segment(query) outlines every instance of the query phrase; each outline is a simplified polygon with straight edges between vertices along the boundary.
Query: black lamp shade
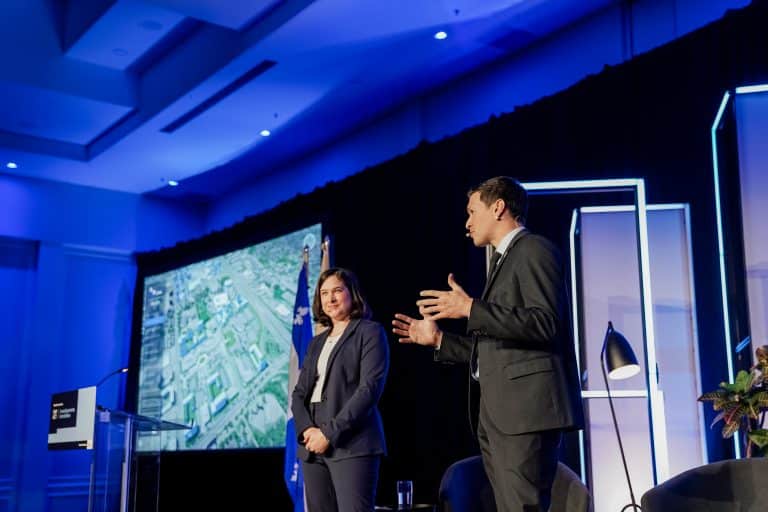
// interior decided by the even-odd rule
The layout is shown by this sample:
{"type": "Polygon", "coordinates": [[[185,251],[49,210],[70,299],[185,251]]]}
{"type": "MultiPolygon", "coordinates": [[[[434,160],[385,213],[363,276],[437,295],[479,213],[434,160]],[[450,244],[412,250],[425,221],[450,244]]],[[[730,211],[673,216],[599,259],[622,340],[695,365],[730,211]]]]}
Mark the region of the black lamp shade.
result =
{"type": "Polygon", "coordinates": [[[610,321],[604,342],[603,350],[605,354],[605,363],[608,373],[609,378],[613,380],[620,380],[629,378],[635,375],[640,371],[640,367],[631,346],[625,337],[620,333],[614,330],[612,323],[610,321]]]}

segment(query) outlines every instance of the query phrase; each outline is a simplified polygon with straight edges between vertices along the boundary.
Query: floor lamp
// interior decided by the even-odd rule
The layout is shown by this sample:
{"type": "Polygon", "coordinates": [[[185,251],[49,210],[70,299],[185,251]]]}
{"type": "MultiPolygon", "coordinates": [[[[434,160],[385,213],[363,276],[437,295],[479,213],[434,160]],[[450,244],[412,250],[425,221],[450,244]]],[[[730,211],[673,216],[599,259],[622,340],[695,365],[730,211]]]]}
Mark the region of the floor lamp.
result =
{"type": "Polygon", "coordinates": [[[630,478],[612,399],[608,380],[608,376],[612,380],[621,380],[629,378],[637,374],[640,370],[636,357],[629,343],[622,334],[614,330],[612,323],[609,321],[600,356],[602,373],[607,393],[612,418],[631,499],[631,503],[625,506],[620,510],[623,512],[631,507],[632,510],[642,510],[636,502],[630,478]]]}

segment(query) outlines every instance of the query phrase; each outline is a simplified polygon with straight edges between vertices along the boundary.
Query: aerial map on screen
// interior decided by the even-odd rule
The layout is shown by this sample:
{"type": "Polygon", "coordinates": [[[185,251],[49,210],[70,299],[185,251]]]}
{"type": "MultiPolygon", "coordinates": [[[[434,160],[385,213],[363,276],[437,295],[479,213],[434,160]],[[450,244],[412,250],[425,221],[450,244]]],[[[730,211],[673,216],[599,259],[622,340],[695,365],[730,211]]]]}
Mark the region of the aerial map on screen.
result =
{"type": "Polygon", "coordinates": [[[321,226],[318,224],[265,242],[161,274],[145,277],[144,287],[138,405],[138,414],[191,426],[188,430],[164,432],[159,438],[140,438],[138,450],[196,450],[279,447],[285,444],[288,374],[294,301],[304,245],[310,246],[310,298],[319,268],[321,226]]]}

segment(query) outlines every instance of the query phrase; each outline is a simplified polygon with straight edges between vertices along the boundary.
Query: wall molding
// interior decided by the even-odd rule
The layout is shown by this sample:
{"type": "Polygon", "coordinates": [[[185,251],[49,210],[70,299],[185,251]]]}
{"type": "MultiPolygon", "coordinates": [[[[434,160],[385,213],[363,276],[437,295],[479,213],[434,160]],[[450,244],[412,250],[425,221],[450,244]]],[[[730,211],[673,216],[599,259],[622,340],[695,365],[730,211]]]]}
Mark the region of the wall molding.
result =
{"type": "Polygon", "coordinates": [[[55,476],[49,477],[46,488],[48,498],[54,497],[69,496],[88,496],[90,483],[90,475],[81,475],[75,475],[55,476]]]}

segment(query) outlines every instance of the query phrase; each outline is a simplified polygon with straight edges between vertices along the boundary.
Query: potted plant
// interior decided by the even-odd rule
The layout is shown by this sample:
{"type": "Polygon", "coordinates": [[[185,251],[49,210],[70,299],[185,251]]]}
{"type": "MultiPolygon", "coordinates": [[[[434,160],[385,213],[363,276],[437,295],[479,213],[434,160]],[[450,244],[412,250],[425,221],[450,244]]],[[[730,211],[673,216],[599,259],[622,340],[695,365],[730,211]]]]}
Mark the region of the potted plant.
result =
{"type": "Polygon", "coordinates": [[[720,412],[713,421],[712,426],[722,420],[724,423],[722,433],[724,438],[731,438],[736,431],[741,431],[745,440],[747,457],[765,455],[768,444],[768,429],[763,428],[765,416],[768,409],[768,344],[756,349],[756,363],[748,372],[743,370],[739,371],[733,383],[721,382],[717,390],[703,394],[698,400],[702,402],[712,402],[714,410],[720,412]]]}

